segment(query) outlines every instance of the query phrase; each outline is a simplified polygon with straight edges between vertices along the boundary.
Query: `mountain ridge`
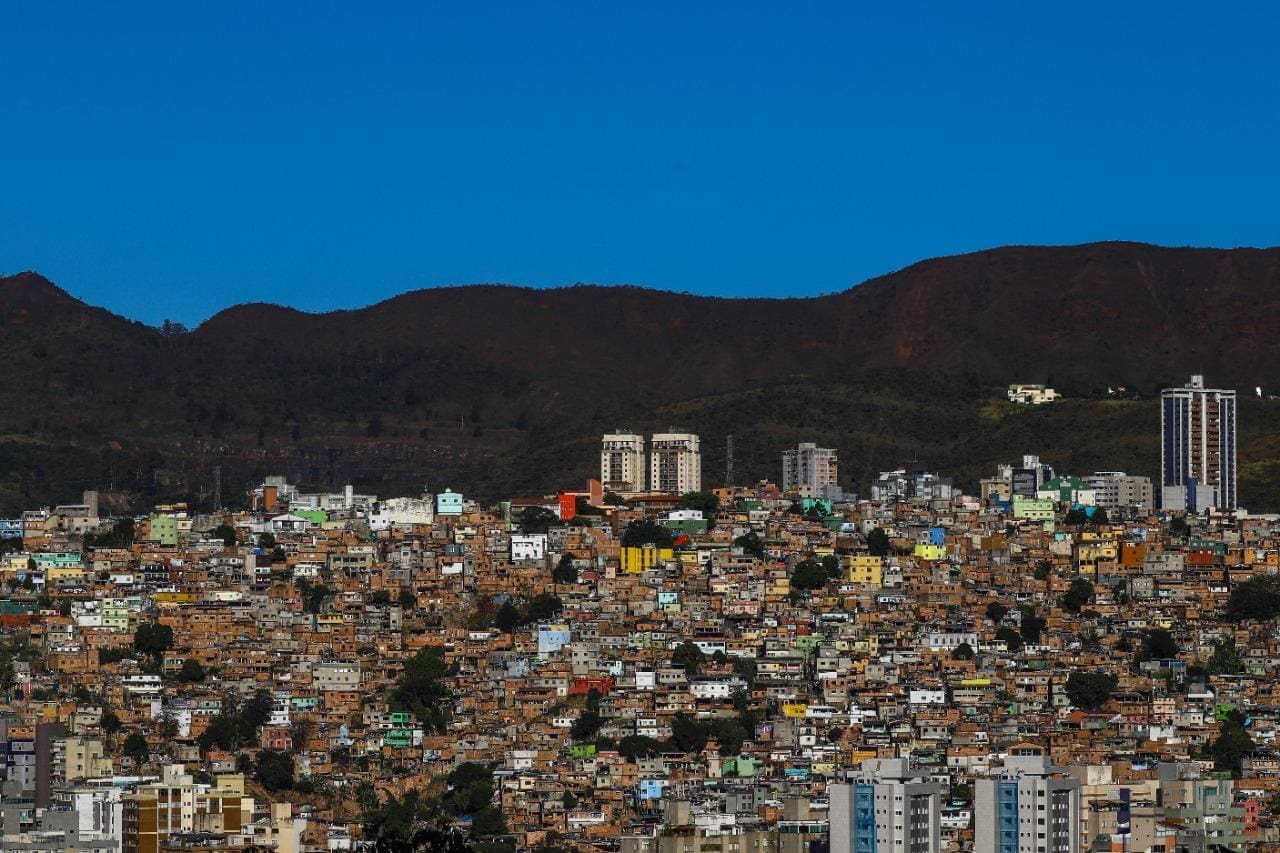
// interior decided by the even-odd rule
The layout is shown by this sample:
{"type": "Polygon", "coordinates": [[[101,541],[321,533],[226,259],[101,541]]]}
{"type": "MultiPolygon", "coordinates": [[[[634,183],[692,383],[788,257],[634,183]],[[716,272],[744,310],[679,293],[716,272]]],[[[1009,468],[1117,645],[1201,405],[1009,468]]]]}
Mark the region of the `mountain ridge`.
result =
{"type": "MultiPolygon", "coordinates": [[[[203,486],[215,465],[236,485],[276,471],[322,486],[350,478],[377,488],[424,481],[548,490],[590,474],[597,431],[620,421],[640,425],[682,413],[691,428],[705,428],[710,470],[722,430],[735,430],[744,456],[738,469],[776,477],[773,441],[802,435],[805,423],[827,422],[826,441],[845,441],[874,461],[874,436],[823,411],[829,405],[892,429],[894,419],[917,418],[928,430],[904,430],[965,472],[987,462],[986,449],[963,446],[1007,434],[1036,445],[1024,426],[1038,423],[1059,442],[1075,443],[1065,420],[1088,441],[1091,420],[1122,428],[1101,401],[1007,422],[981,416],[1010,382],[1048,382],[1077,397],[1095,396],[1110,386],[1127,386],[1150,398],[1157,388],[1200,372],[1219,387],[1272,387],[1280,344],[1280,249],[1172,249],[1119,241],[1056,247],[1007,247],[920,261],[835,294],[782,298],[697,296],[632,286],[577,285],[545,289],[503,285],[474,285],[414,290],[361,308],[315,313],[262,302],[227,307],[193,329],[156,329],[84,303],[34,271],[0,279],[0,355],[11,368],[9,383],[0,385],[0,464],[14,468],[0,484],[0,507],[50,492],[120,481],[136,495],[187,494],[203,486]],[[804,411],[771,410],[766,402],[731,395],[764,386],[780,388],[779,398],[803,401],[804,411]]],[[[1151,463],[1150,447],[1116,440],[1108,467],[1151,463]]],[[[1280,458],[1280,449],[1259,432],[1254,456],[1242,445],[1242,466],[1280,458]]],[[[1096,457],[1064,447],[1063,457],[1083,462],[1096,457]]],[[[1144,429],[1138,406],[1124,429],[1144,429]]],[[[1050,449],[1024,445],[1010,455],[1050,449]]]]}
{"type": "MultiPolygon", "coordinates": [[[[649,297],[666,297],[715,304],[746,303],[766,304],[811,303],[845,297],[905,276],[927,273],[940,266],[947,269],[975,260],[983,262],[1013,254],[1030,253],[1045,255],[1091,251],[1119,250],[1199,257],[1216,254],[1226,258],[1262,255],[1274,258],[1280,247],[1246,247],[1226,248],[1204,247],[1172,247],[1134,241],[1111,240],[1086,243],[1043,246],[1015,244],[924,259],[895,270],[869,278],[839,291],[803,296],[739,296],[705,295],[637,284],[598,284],[586,282],[550,287],[539,287],[497,282],[457,284],[412,289],[361,306],[314,311],[268,300],[237,303],[221,309],[191,328],[198,329],[224,314],[246,308],[279,310],[311,318],[355,315],[425,296],[448,298],[459,292],[474,295],[508,294],[557,298],[569,294],[589,292],[607,292],[613,294],[637,293],[649,297]]],[[[0,277],[8,292],[0,292],[0,298],[12,299],[15,285],[36,285],[59,297],[113,313],[109,307],[92,305],[76,297],[34,269],[0,277]]],[[[119,314],[115,315],[131,322],[140,322],[119,314]]]]}

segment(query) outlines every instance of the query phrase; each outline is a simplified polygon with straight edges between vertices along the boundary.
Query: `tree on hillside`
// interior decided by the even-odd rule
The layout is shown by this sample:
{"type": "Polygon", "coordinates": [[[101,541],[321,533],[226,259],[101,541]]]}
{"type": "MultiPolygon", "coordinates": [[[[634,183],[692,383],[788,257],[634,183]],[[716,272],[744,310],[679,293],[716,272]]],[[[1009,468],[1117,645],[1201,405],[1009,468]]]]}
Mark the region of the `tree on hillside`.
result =
{"type": "Polygon", "coordinates": [[[566,552],[560,558],[555,568],[553,569],[552,578],[555,583],[559,583],[570,584],[578,582],[578,572],[574,565],[573,559],[572,555],[566,552]]]}
{"type": "Polygon", "coordinates": [[[403,838],[376,838],[368,848],[367,853],[472,853],[479,850],[479,845],[473,845],[464,830],[441,821],[414,823],[409,835],[403,838]]]}
{"type": "Polygon", "coordinates": [[[1079,613],[1084,605],[1090,602],[1094,595],[1094,586],[1088,579],[1081,577],[1073,579],[1067,591],[1060,599],[1061,606],[1066,610],[1073,613],[1079,613]]]}
{"type": "Polygon", "coordinates": [[[122,746],[122,754],[131,758],[137,767],[144,765],[149,760],[150,750],[148,744],[144,736],[137,732],[132,732],[126,738],[122,746]]]}
{"type": "Polygon", "coordinates": [[[530,600],[526,608],[525,614],[522,620],[522,624],[534,623],[544,621],[560,613],[564,608],[563,603],[559,597],[550,593],[542,593],[530,600]]]}
{"type": "Polygon", "coordinates": [[[225,522],[215,527],[212,532],[212,536],[217,539],[221,539],[226,547],[235,547],[238,540],[236,529],[231,525],[225,522]]]}
{"type": "Polygon", "coordinates": [[[581,496],[575,497],[575,518],[600,517],[605,515],[605,510],[591,503],[587,497],[581,496]]]}
{"type": "MultiPolygon", "coordinates": [[[[127,549],[132,545],[135,535],[135,527],[133,518],[125,517],[116,521],[108,531],[100,533],[86,533],[84,537],[84,544],[86,548],[106,548],[127,549]]],[[[16,541],[21,546],[21,538],[16,541]]]]}
{"type": "Polygon", "coordinates": [[[298,581],[297,585],[303,604],[305,612],[312,614],[319,614],[323,608],[325,600],[334,593],[326,584],[311,585],[307,579],[303,578],[298,581]]]}
{"type": "Polygon", "coordinates": [[[710,738],[714,738],[717,744],[721,755],[735,755],[741,753],[742,745],[750,735],[739,719],[714,717],[706,721],[705,728],[710,738]]]}
{"type": "Polygon", "coordinates": [[[212,717],[204,730],[196,739],[201,750],[207,752],[215,747],[233,752],[252,741],[252,729],[236,715],[223,712],[212,717]]]}
{"type": "Polygon", "coordinates": [[[735,674],[744,680],[749,688],[753,686],[758,672],[758,666],[755,659],[749,657],[735,656],[732,663],[732,667],[735,674]]]}
{"type": "Polygon", "coordinates": [[[522,624],[523,620],[521,612],[511,599],[507,598],[503,601],[496,614],[494,624],[501,631],[509,634],[522,624]]]}
{"type": "Polygon", "coordinates": [[[14,655],[6,651],[0,651],[0,694],[4,694],[11,690],[16,683],[17,676],[13,661],[14,655]]]}
{"type": "Polygon", "coordinates": [[[1255,743],[1248,733],[1238,712],[1232,712],[1222,723],[1219,735],[1208,749],[1213,758],[1216,770],[1229,772],[1236,778],[1240,778],[1242,759],[1254,750],[1255,743]]]}
{"type": "Polygon", "coordinates": [[[118,715],[111,708],[105,708],[101,716],[99,725],[103,732],[109,735],[112,735],[119,731],[122,725],[118,715]]]}
{"type": "Polygon", "coordinates": [[[866,537],[867,544],[870,555],[883,557],[889,555],[891,544],[888,535],[882,528],[876,527],[869,532],[866,537]]]}
{"type": "Polygon", "coordinates": [[[829,579],[829,574],[820,564],[812,560],[803,560],[795,566],[790,582],[792,589],[805,591],[819,589],[825,586],[829,579]]]}
{"type": "Polygon", "coordinates": [[[1026,643],[1037,644],[1047,623],[1045,619],[1037,614],[1034,605],[1025,604],[1018,606],[1021,614],[1020,632],[1026,643]]]}
{"type": "Polygon", "coordinates": [[[173,630],[169,625],[161,623],[140,623],[135,631],[133,646],[138,652],[158,661],[162,658],[165,652],[172,648],[174,635],[173,630]]]}
{"type": "Polygon", "coordinates": [[[1089,517],[1083,508],[1075,507],[1070,510],[1065,514],[1063,522],[1067,525],[1083,525],[1089,522],[1089,517]]]}
{"type": "Polygon", "coordinates": [[[824,570],[830,579],[835,580],[843,580],[845,576],[844,570],[838,557],[834,555],[826,555],[821,558],[820,562],[824,570]]]}
{"type": "Polygon", "coordinates": [[[519,524],[522,532],[527,535],[532,534],[545,534],[558,520],[556,514],[551,510],[544,507],[526,507],[520,515],[519,524]]]}
{"type": "Polygon", "coordinates": [[[764,555],[764,547],[763,542],[757,533],[753,530],[749,530],[748,532],[734,539],[733,544],[745,553],[758,559],[763,559],[764,555]]]}
{"type": "Polygon", "coordinates": [[[1009,651],[1016,653],[1022,649],[1025,644],[1025,642],[1021,634],[1010,626],[1001,626],[997,631],[995,635],[996,639],[1005,643],[1009,651]]]}
{"type": "Polygon", "coordinates": [[[206,673],[205,669],[198,659],[188,658],[184,660],[178,675],[178,680],[187,683],[193,683],[205,681],[206,673]]]}
{"type": "Polygon", "coordinates": [[[450,815],[465,816],[491,804],[493,793],[493,777],[492,770],[484,764],[477,762],[464,762],[457,765],[449,774],[447,780],[448,788],[441,803],[450,815]]]}
{"type": "Polygon", "coordinates": [[[640,758],[651,757],[660,754],[662,747],[662,743],[653,738],[641,735],[628,735],[619,742],[618,751],[626,759],[633,762],[640,758]]]}
{"type": "Polygon", "coordinates": [[[571,735],[575,741],[585,741],[594,737],[604,721],[599,712],[600,694],[594,687],[588,693],[584,710],[574,721],[571,727],[571,735]]]}
{"type": "Polygon", "coordinates": [[[990,602],[985,609],[985,618],[993,623],[997,625],[1002,621],[1009,611],[1007,607],[999,602],[990,602]]]}
{"type": "Polygon", "coordinates": [[[681,508],[702,511],[704,519],[714,523],[714,518],[719,506],[719,498],[713,493],[696,491],[686,493],[681,496],[680,503],[681,508]]]}
{"type": "Polygon", "coordinates": [[[274,702],[272,695],[268,690],[260,688],[254,692],[253,696],[238,709],[238,714],[248,727],[251,732],[267,724],[272,714],[274,702]]]}
{"type": "Polygon", "coordinates": [[[448,827],[446,814],[439,801],[426,796],[421,789],[410,789],[401,798],[389,793],[381,802],[372,784],[364,783],[356,789],[356,798],[360,807],[365,838],[372,840],[376,853],[401,853],[406,850],[415,853],[466,853],[470,848],[465,833],[448,827]],[[450,842],[449,837],[457,838],[455,842],[450,842]]]}
{"type": "Polygon", "coordinates": [[[1165,629],[1154,629],[1144,632],[1140,656],[1141,660],[1162,660],[1175,658],[1179,651],[1179,647],[1171,632],[1165,629]]]}
{"type": "Polygon", "coordinates": [[[263,750],[258,753],[254,768],[254,778],[270,792],[291,789],[294,785],[294,765],[292,757],[286,752],[273,750],[263,750]]]}
{"type": "Polygon", "coordinates": [[[704,727],[694,718],[682,712],[678,712],[672,720],[672,734],[671,743],[682,752],[694,754],[701,752],[707,742],[707,733],[704,727]]]}
{"type": "Polygon", "coordinates": [[[630,521],[623,532],[622,543],[625,547],[638,547],[646,545],[652,545],[663,548],[671,547],[673,540],[672,530],[647,519],[643,520],[637,520],[630,521]]]}
{"type": "Polygon", "coordinates": [[[493,805],[488,805],[475,812],[472,816],[471,830],[473,837],[482,838],[503,835],[507,834],[508,828],[505,818],[500,809],[493,805]]]}
{"type": "Polygon", "coordinates": [[[399,683],[391,694],[390,701],[393,710],[412,712],[425,726],[442,733],[451,714],[452,696],[446,680],[457,673],[457,664],[446,665],[443,648],[429,645],[406,662],[404,672],[399,683]]]}
{"type": "Polygon", "coordinates": [[[671,659],[671,666],[683,668],[689,676],[697,675],[705,659],[705,655],[696,644],[687,641],[674,648],[671,659]]]}
{"type": "Polygon", "coordinates": [[[1094,710],[1107,703],[1119,680],[1113,674],[1082,670],[1075,670],[1070,675],[1065,685],[1065,692],[1073,706],[1086,710],[1094,710]]]}
{"type": "Polygon", "coordinates": [[[1280,615],[1280,575],[1263,574],[1254,576],[1232,588],[1225,605],[1223,615],[1227,620],[1237,623],[1249,620],[1267,621],[1280,615]]]}
{"type": "Polygon", "coordinates": [[[1218,675],[1225,674],[1238,674],[1244,671],[1244,667],[1233,638],[1227,637],[1217,642],[1207,664],[1207,669],[1210,674],[1218,675]]]}

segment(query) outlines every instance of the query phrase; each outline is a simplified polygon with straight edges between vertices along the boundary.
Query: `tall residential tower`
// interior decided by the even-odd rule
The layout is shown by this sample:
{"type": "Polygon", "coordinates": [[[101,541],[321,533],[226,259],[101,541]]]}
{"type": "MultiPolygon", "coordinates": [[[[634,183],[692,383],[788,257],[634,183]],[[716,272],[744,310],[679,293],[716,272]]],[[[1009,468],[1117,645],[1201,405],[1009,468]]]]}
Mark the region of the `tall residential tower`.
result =
{"type": "Polygon", "coordinates": [[[645,480],[645,453],[643,436],[624,431],[603,435],[601,455],[601,484],[604,489],[617,492],[634,492],[643,491],[645,480]]]}
{"type": "Polygon", "coordinates": [[[782,458],[783,468],[782,487],[785,494],[794,490],[800,497],[810,498],[825,497],[824,491],[837,486],[838,462],[836,450],[827,448],[819,448],[814,442],[799,443],[797,448],[784,451],[782,458]]]}
{"type": "Polygon", "coordinates": [[[1080,798],[1080,781],[1068,776],[1063,768],[1053,766],[1040,747],[1032,744],[1013,745],[996,777],[975,780],[975,850],[993,853],[1081,853],[1080,798]]]}
{"type": "Polygon", "coordinates": [[[1166,509],[1197,511],[1210,507],[1233,509],[1237,506],[1236,441],[1236,394],[1235,390],[1205,389],[1203,376],[1193,375],[1187,387],[1166,389],[1161,394],[1161,433],[1162,439],[1161,506],[1166,509]]]}
{"type": "Polygon", "coordinates": [[[681,494],[701,490],[701,461],[699,436],[692,434],[671,432],[663,434],[654,434],[651,439],[650,478],[650,488],[654,491],[681,494]]]}
{"type": "Polygon", "coordinates": [[[829,785],[830,850],[834,853],[937,853],[941,849],[940,818],[941,785],[930,780],[926,772],[911,769],[908,759],[867,759],[844,783],[829,785]]]}

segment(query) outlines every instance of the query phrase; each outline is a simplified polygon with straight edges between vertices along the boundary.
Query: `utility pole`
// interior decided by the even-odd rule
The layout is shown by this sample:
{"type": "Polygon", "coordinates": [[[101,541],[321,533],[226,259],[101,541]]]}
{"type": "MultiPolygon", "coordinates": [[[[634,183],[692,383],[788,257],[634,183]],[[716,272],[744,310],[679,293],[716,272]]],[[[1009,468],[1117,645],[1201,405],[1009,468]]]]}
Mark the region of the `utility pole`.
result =
{"type": "Polygon", "coordinates": [[[214,494],[213,498],[214,506],[214,510],[220,510],[222,506],[221,493],[221,466],[219,465],[214,467],[214,494]]]}
{"type": "Polygon", "coordinates": [[[725,486],[730,488],[733,486],[734,466],[734,436],[730,433],[726,438],[726,463],[725,486]]]}

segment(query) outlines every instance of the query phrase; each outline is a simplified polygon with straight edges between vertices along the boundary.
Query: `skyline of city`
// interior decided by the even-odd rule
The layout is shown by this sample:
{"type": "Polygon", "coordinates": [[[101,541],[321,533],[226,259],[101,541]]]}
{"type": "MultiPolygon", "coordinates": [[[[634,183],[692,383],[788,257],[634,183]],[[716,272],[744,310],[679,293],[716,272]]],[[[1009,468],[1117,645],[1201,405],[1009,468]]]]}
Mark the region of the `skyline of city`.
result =
{"type": "Polygon", "coordinates": [[[555,4],[140,3],[117,5],[0,4],[4,201],[0,206],[0,838],[6,853],[1280,853],[1280,301],[1275,34],[1280,6],[1166,4],[555,4]]]}

